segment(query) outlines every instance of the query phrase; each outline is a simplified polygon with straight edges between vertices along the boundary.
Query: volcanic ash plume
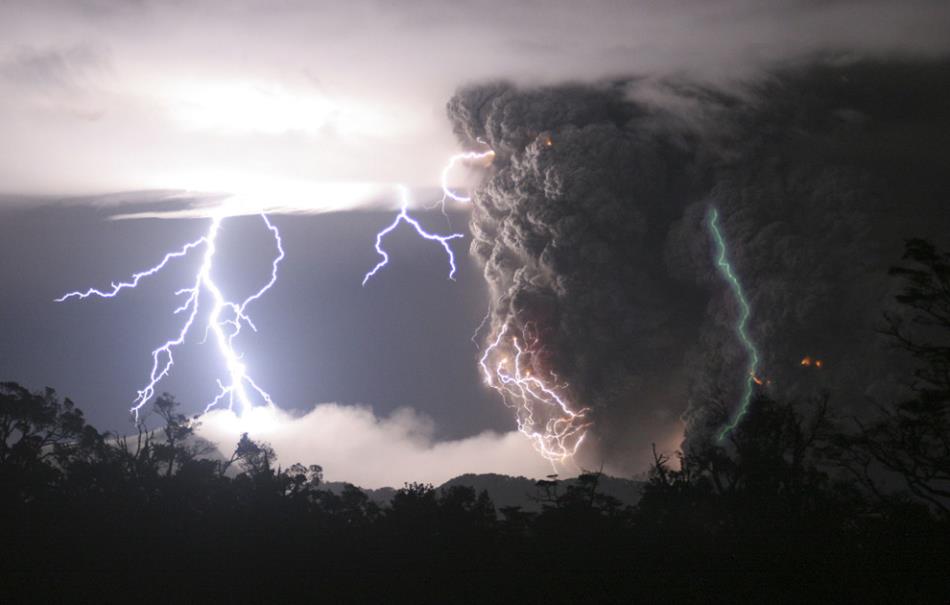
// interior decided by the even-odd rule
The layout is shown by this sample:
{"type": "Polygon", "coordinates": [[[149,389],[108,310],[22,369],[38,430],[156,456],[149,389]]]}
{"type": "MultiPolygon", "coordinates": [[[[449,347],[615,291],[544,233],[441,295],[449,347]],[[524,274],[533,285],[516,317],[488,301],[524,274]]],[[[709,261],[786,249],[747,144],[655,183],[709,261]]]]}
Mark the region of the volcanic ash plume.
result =
{"type": "Polygon", "coordinates": [[[718,272],[708,218],[715,208],[721,239],[750,307],[745,334],[761,353],[754,388],[781,399],[803,401],[827,389],[842,414],[861,413],[878,401],[895,397],[899,376],[907,376],[878,332],[893,289],[886,270],[900,259],[902,239],[922,235],[945,245],[950,226],[945,206],[950,194],[945,155],[950,79],[946,61],[902,62],[817,63],[784,69],[731,89],[643,79],[595,86],[559,86],[526,90],[498,82],[459,90],[447,108],[463,147],[496,152],[490,172],[472,196],[472,252],[483,265],[493,302],[482,372],[515,410],[519,426],[545,456],[558,462],[580,447],[576,459],[582,466],[627,472],[643,470],[652,444],[676,448],[686,427],[688,442],[715,437],[739,402],[748,379],[748,350],[736,332],[740,314],[736,294],[718,272]],[[801,363],[806,357],[823,360],[821,365],[801,363]]]}
{"type": "Polygon", "coordinates": [[[643,447],[677,422],[670,403],[685,398],[681,380],[674,380],[676,352],[683,348],[682,331],[691,310],[664,269],[663,244],[669,222],[681,209],[684,156],[639,124],[652,118],[625,98],[623,87],[560,87],[521,91],[503,83],[460,90],[449,104],[449,114],[463,143],[473,148],[486,143],[496,154],[491,174],[473,195],[472,251],[482,264],[492,297],[490,346],[483,364],[487,382],[500,389],[517,412],[521,429],[539,442],[541,452],[556,460],[573,451],[590,422],[597,429],[586,438],[594,447],[582,447],[579,462],[590,465],[610,464],[614,448],[643,447]]]}

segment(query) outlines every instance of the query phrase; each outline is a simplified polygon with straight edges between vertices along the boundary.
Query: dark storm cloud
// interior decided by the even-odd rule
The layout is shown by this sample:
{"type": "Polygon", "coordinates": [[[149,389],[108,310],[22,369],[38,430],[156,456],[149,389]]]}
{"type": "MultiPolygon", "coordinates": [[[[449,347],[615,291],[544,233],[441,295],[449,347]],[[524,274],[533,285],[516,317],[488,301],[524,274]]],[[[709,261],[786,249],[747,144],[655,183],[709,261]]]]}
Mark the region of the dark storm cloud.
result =
{"type": "Polygon", "coordinates": [[[737,399],[746,360],[735,334],[736,302],[714,267],[706,218],[710,207],[718,208],[734,264],[753,306],[751,332],[763,354],[762,373],[783,396],[802,397],[830,387],[845,409],[859,409],[894,389],[892,361],[876,332],[889,287],[885,269],[900,257],[901,238],[916,235],[943,237],[948,226],[946,160],[950,65],[943,61],[898,62],[824,61],[779,69],[737,91],[713,89],[681,81],[633,80],[623,83],[526,89],[498,83],[461,89],[448,105],[459,138],[468,146],[483,140],[498,153],[493,169],[474,197],[472,250],[484,266],[494,299],[492,326],[537,324],[545,347],[545,364],[567,380],[577,401],[594,407],[598,456],[614,464],[674,430],[673,420],[688,407],[694,436],[705,434],[703,410],[718,401],[732,406],[737,399]],[[821,371],[798,365],[805,354],[824,359],[821,371]]]}

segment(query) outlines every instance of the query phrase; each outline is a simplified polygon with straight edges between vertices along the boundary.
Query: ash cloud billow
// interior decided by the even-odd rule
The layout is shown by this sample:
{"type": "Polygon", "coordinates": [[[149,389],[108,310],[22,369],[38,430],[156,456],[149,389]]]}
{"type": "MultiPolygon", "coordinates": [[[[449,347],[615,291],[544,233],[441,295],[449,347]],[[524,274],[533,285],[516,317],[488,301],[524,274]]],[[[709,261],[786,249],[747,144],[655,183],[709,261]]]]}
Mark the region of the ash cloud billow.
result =
{"type": "Polygon", "coordinates": [[[447,106],[456,134],[465,147],[494,149],[495,161],[473,196],[472,253],[482,263],[492,299],[490,342],[505,326],[538,342],[526,363],[538,374],[558,377],[576,408],[588,408],[592,427],[578,455],[580,464],[623,472],[642,470],[652,444],[678,445],[685,425],[691,440],[707,440],[739,399],[747,360],[735,332],[736,300],[713,264],[713,246],[706,221],[710,207],[717,207],[730,258],[753,307],[748,330],[762,353],[761,378],[773,396],[803,400],[827,390],[840,410],[855,414],[896,393],[901,367],[878,332],[891,290],[886,268],[900,260],[903,239],[918,236],[944,241],[950,222],[945,206],[950,190],[946,161],[950,64],[941,60],[872,61],[823,59],[781,68],[737,84],[712,87],[674,79],[631,78],[598,84],[524,88],[497,82],[460,88],[447,106]],[[805,357],[823,360],[820,368],[800,364],[805,357]]]}
{"type": "Polygon", "coordinates": [[[627,85],[622,83],[593,87],[570,86],[525,90],[502,84],[462,89],[449,104],[449,113],[464,144],[483,141],[496,151],[492,172],[474,194],[472,253],[483,263],[492,299],[492,334],[507,326],[515,334],[530,332],[541,345],[531,364],[537,373],[562,378],[576,407],[590,407],[596,430],[590,436],[600,459],[582,456],[583,463],[611,465],[676,425],[675,402],[684,400],[679,353],[687,343],[685,325],[697,312],[695,300],[678,294],[682,287],[669,277],[664,264],[664,243],[668,227],[690,198],[689,182],[679,177],[689,170],[689,155],[653,131],[651,113],[627,99],[627,85]]]}

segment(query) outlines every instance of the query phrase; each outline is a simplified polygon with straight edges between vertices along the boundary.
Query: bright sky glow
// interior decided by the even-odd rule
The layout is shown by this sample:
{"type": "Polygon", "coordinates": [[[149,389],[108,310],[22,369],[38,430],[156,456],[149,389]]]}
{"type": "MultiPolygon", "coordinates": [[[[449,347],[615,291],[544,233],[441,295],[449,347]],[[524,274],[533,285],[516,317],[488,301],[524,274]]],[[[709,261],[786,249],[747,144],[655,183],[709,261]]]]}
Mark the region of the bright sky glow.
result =
{"type": "Polygon", "coordinates": [[[318,134],[328,131],[344,135],[370,135],[387,132],[392,129],[380,109],[373,110],[365,105],[353,102],[342,104],[312,91],[292,90],[275,82],[244,80],[215,80],[173,84],[167,108],[174,120],[187,129],[215,131],[221,133],[260,133],[272,135],[295,132],[318,134]]]}

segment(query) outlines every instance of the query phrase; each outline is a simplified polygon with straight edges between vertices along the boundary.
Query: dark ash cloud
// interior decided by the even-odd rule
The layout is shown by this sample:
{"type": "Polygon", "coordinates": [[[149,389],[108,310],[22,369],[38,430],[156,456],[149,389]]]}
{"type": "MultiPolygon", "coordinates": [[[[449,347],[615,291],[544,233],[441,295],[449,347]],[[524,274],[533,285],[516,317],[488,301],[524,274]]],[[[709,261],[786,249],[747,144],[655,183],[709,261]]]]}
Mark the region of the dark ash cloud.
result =
{"type": "Polygon", "coordinates": [[[716,271],[706,220],[709,207],[718,207],[733,263],[752,302],[751,332],[763,353],[762,374],[776,395],[804,398],[829,388],[842,409],[853,411],[894,393],[900,368],[876,331],[891,286],[885,269],[899,258],[903,237],[945,238],[950,223],[944,206],[950,193],[947,160],[950,65],[945,61],[822,61],[778,69],[739,88],[713,88],[684,80],[631,79],[592,86],[572,85],[524,89],[504,83],[465,87],[449,103],[448,110],[461,143],[474,147],[484,142],[497,152],[493,167],[474,196],[472,252],[483,265],[493,298],[492,327],[495,333],[505,324],[536,331],[544,348],[534,367],[564,377],[577,404],[592,407],[596,430],[581,462],[631,470],[643,463],[651,441],[667,441],[684,413],[692,438],[705,438],[719,417],[707,412],[737,401],[746,359],[734,333],[736,301],[716,271]],[[805,355],[822,358],[821,371],[798,364],[805,355]]]}
{"type": "Polygon", "coordinates": [[[507,324],[516,334],[530,329],[544,346],[533,365],[540,374],[553,372],[567,383],[577,405],[592,408],[604,462],[614,464],[630,455],[629,444],[644,444],[675,422],[674,402],[686,396],[678,375],[685,328],[697,311],[693,297],[679,295],[680,285],[669,279],[664,264],[664,243],[668,226],[692,196],[693,188],[679,177],[690,170],[690,155],[644,125],[655,119],[651,112],[627,100],[625,82],[594,87],[570,86],[523,90],[502,83],[461,90],[448,107],[462,141],[471,144],[483,139],[497,153],[492,172],[474,196],[472,253],[482,262],[494,301],[492,316],[493,335],[507,324]],[[618,404],[636,399],[632,407],[618,404]]]}

